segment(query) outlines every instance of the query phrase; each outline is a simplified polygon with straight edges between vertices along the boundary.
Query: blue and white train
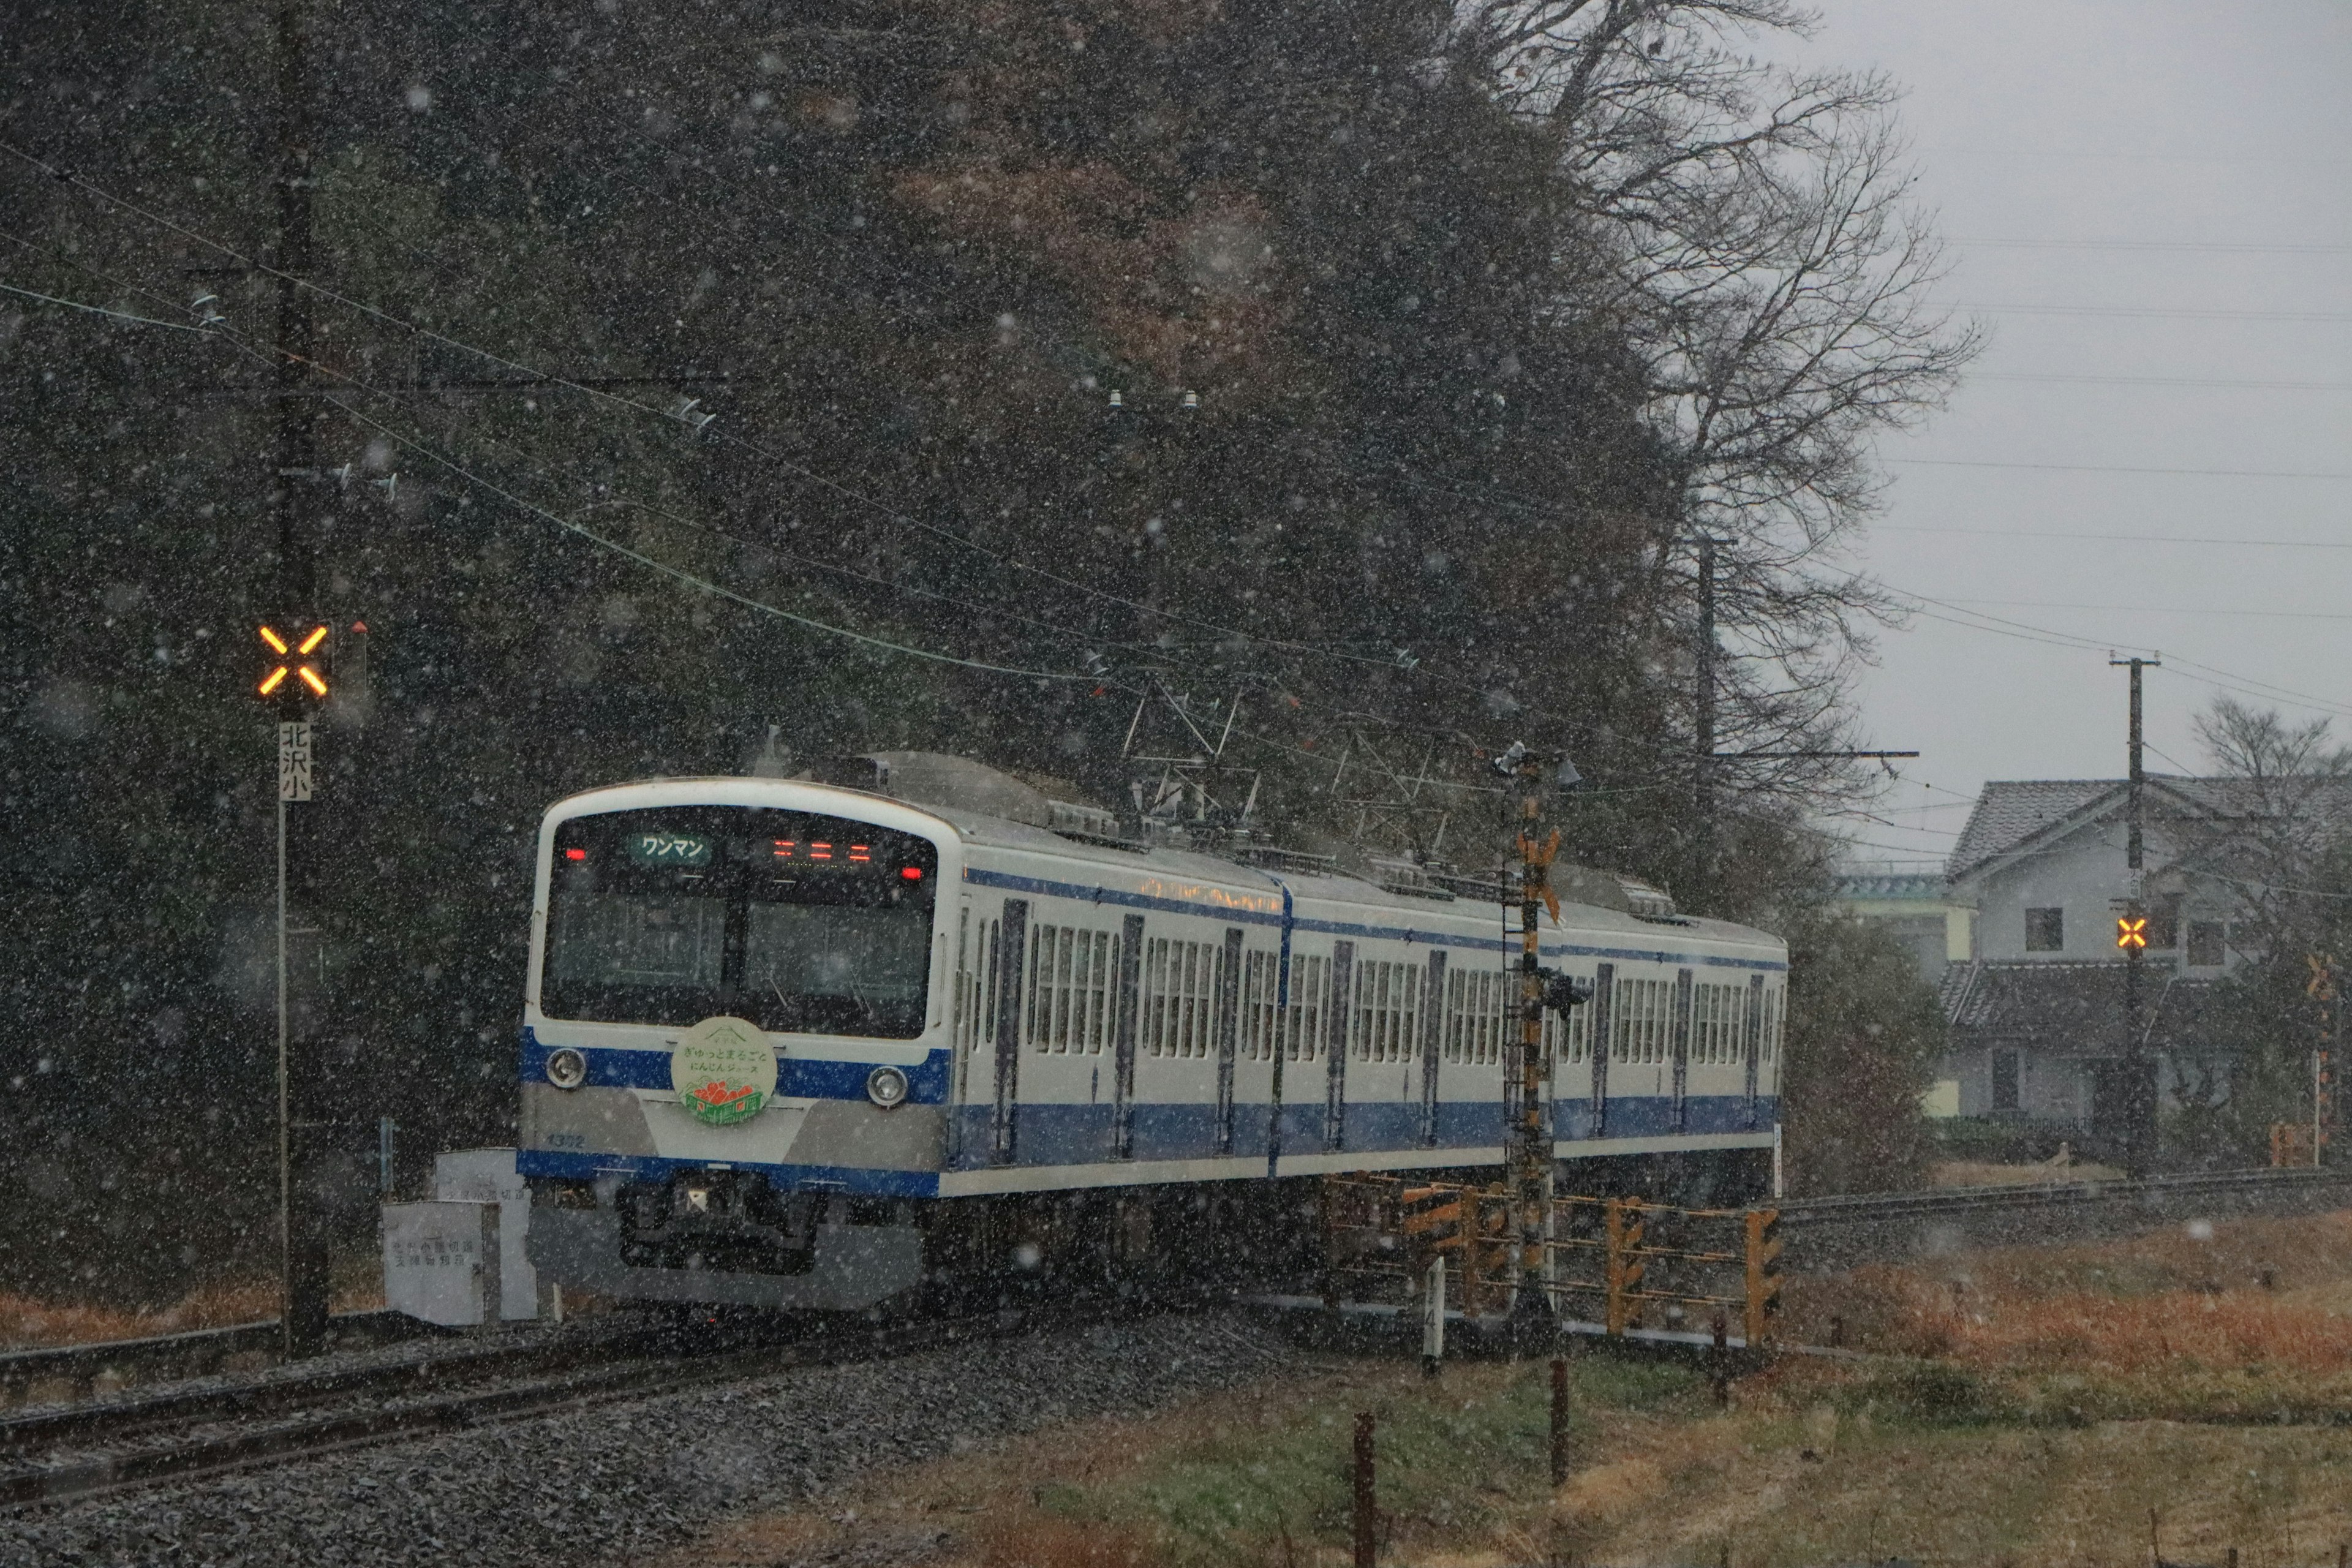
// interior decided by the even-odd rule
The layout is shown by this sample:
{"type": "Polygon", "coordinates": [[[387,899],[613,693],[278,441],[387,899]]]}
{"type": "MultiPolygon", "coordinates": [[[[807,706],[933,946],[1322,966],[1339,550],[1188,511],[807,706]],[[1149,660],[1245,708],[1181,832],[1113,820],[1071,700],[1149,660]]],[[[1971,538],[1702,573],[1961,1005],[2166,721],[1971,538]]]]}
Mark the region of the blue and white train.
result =
{"type": "MultiPolygon", "coordinates": [[[[554,1282],[625,1299],[793,1309],[869,1309],[948,1280],[1072,1271],[1117,1277],[1229,1264],[1277,1268],[1307,1258],[1318,1177],[1357,1171],[1499,1175],[1513,1031],[1516,911],[1484,901],[1106,839],[1101,820],[975,764],[906,752],[875,764],[871,790],[757,776],[656,781],[590,791],[552,806],[541,829],[520,1063],[520,1169],[534,1191],[530,1256],[554,1282]]],[[[1593,985],[1593,1001],[1549,1021],[1557,1066],[1551,1101],[1563,1189],[1747,1200],[1768,1184],[1776,1137],[1787,950],[1776,937],[1726,922],[1566,904],[1541,944],[1546,963],[1593,985]]]]}

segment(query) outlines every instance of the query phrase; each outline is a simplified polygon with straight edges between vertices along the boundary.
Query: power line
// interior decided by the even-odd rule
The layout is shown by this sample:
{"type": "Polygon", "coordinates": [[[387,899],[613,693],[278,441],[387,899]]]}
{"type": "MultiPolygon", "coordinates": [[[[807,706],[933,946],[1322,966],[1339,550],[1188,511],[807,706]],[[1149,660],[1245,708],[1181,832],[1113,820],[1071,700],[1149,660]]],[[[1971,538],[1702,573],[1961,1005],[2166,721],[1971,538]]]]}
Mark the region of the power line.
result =
{"type": "Polygon", "coordinates": [[[1879,524],[1874,531],[1882,531],[1986,537],[2003,537],[2209,546],[2352,550],[2352,541],[2304,541],[2261,539],[2236,539],[2216,536],[2188,536],[2126,534],[2055,530],[1967,529],[1924,525],[1879,524]]]}
{"type": "Polygon", "coordinates": [[[2352,254],[2352,245],[2074,239],[1951,239],[1948,243],[1979,248],[2038,248],[2228,254],[2279,254],[2328,256],[2352,254]]]}
{"type": "MultiPolygon", "coordinates": [[[[384,323],[552,385],[665,421],[674,421],[672,414],[615,393],[565,378],[438,331],[306,279],[292,277],[205,235],[98,186],[80,174],[60,169],[3,140],[0,150],[37,169],[248,268],[384,323]]],[[[1367,655],[1265,636],[1129,599],[991,549],[955,531],[924,521],[810,468],[755,441],[723,431],[710,438],[736,446],[879,516],[1082,594],[1146,614],[1267,647],[1345,661],[1392,668],[1398,663],[1391,655],[1367,655]]]]}
{"type": "MultiPolygon", "coordinates": [[[[1882,582],[1888,591],[1914,602],[1911,613],[1969,629],[2076,651],[2112,652],[2117,648],[2137,647],[2138,652],[2157,654],[2153,647],[2104,641],[1989,615],[1882,582]],[[1931,604],[1956,612],[1945,616],[1924,607],[1931,604]]],[[[2262,701],[2279,701],[2336,716],[2352,717],[2352,707],[2184,658],[2176,652],[2166,657],[2182,671],[2201,670],[2213,679],[2189,674],[2198,683],[2262,701]]]]}
{"type": "Polygon", "coordinates": [[[2117,465],[2097,465],[1967,459],[1937,459],[1919,458],[1880,457],[1883,463],[1909,466],[1932,466],[2133,474],[2338,480],[2352,480],[2352,472],[2324,471],[2241,470],[2203,468],[2178,468],[2117,465]]]}
{"type": "Polygon", "coordinates": [[[2352,383],[2256,380],[2251,379],[2099,375],[2095,374],[1969,372],[1972,380],[2077,384],[2168,386],[2245,390],[2276,390],[2338,392],[2352,391],[2352,383]]]}
{"type": "Polygon", "coordinates": [[[1954,310],[1998,314],[2103,317],[2124,319],[2147,318],[2221,321],[2317,322],[2352,322],[2352,312],[2242,310],[2192,308],[2044,304],[1965,303],[1953,306],[1954,310]]]}
{"type": "Polygon", "coordinates": [[[2051,608],[2098,612],[2118,612],[2146,615],[2205,616],[2252,618],[2279,618],[2333,621],[2352,621],[2352,614],[2343,613],[2242,609],[2222,607],[2195,607],[2139,605],[2110,605],[1993,599],[1955,599],[1942,602],[1960,605],[1988,605],[2007,607],[2051,608]]]}
{"type": "Polygon", "coordinates": [[[127,322],[206,336],[206,329],[143,317],[106,308],[44,294],[0,282],[0,291],[44,303],[86,312],[127,322]]]}
{"type": "Polygon", "coordinates": [[[1091,681],[1097,678],[1084,674],[1001,666],[901,644],[814,619],[751,597],[645,554],[524,499],[330,395],[320,399],[394,443],[518,508],[640,564],[705,592],[757,612],[779,617],[813,630],[909,657],[1001,675],[1060,681],[1091,681]]]}

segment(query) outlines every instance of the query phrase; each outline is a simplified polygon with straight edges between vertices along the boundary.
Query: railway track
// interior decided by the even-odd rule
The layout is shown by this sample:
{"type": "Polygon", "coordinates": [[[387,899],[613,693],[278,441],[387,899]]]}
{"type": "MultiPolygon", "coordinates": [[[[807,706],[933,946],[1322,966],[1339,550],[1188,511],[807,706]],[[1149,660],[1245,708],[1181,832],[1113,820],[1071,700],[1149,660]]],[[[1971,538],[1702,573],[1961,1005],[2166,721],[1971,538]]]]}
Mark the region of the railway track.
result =
{"type": "MultiPolygon", "coordinates": [[[[1099,1321],[1108,1304],[1078,1301],[1045,1312],[992,1312],[921,1321],[919,1333],[885,1338],[865,1326],[815,1330],[793,1338],[717,1338],[688,1344],[635,1322],[487,1344],[439,1336],[421,1340],[415,1355],[312,1369],[283,1367],[257,1377],[172,1384],[0,1416],[0,1509],[16,1510],[126,1489],[202,1478],[409,1436],[847,1361],[884,1359],[904,1349],[1027,1331],[1043,1321],[1099,1321]]],[[[2237,1171],[2025,1187],[1968,1188],[1792,1200],[1780,1205],[1794,1268],[1827,1270],[1966,1246],[2089,1239],[2192,1220],[2311,1213],[2352,1206],[2352,1169],[2237,1171]]],[[[102,1368],[164,1369],[197,1365],[268,1343],[275,1326],[257,1325],[151,1341],[27,1352],[0,1359],[0,1379],[88,1378],[102,1368]]],[[[351,1324],[351,1340],[382,1344],[413,1330],[382,1313],[351,1324]]]]}
{"type": "Polygon", "coordinates": [[[1974,1246],[2081,1241],[2111,1237],[2190,1221],[2303,1215],[2352,1207],[2352,1168],[2294,1169],[2263,1168],[2028,1186],[1975,1187],[1787,1200],[1779,1205],[1783,1230],[1790,1235],[1789,1265],[1805,1271],[1831,1271],[1867,1261],[1890,1261],[1974,1246]]]}
{"type": "MultiPolygon", "coordinates": [[[[0,1352],[0,1406],[89,1396],[126,1385],[209,1375],[276,1360],[282,1345],[283,1331],[277,1320],[156,1336],[0,1352]]],[[[448,1332],[397,1312],[381,1310],[336,1315],[330,1322],[326,1348],[331,1351],[358,1350],[445,1335],[448,1332]]]]}
{"type": "Polygon", "coordinates": [[[553,1342],[449,1349],[386,1365],[329,1369],[218,1386],[179,1387],[0,1417],[0,1510],[15,1511],[146,1487],[197,1479],[373,1444],[811,1367],[869,1360],[976,1338],[1027,1331],[1045,1322],[1098,1321],[1127,1308],[1089,1305],[1045,1312],[992,1312],[900,1325],[921,1330],[887,1338],[867,1326],[829,1328],[791,1338],[736,1336],[682,1342],[672,1331],[637,1326],[553,1342]]]}

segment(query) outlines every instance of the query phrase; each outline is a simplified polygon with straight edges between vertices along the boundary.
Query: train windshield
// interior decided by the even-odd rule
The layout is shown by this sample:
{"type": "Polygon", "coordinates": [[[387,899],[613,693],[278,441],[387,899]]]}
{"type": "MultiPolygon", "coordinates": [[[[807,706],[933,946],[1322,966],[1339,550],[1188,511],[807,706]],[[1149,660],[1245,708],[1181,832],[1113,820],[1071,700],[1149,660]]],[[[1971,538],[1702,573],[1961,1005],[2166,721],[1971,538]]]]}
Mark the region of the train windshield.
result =
{"type": "Polygon", "coordinates": [[[913,1038],[924,1026],[938,852],[925,838],[839,817],[744,807],[688,807],[604,814],[571,819],[557,829],[541,1006],[549,1017],[679,1026],[723,1013],[746,1017],[768,1030],[913,1038]]]}

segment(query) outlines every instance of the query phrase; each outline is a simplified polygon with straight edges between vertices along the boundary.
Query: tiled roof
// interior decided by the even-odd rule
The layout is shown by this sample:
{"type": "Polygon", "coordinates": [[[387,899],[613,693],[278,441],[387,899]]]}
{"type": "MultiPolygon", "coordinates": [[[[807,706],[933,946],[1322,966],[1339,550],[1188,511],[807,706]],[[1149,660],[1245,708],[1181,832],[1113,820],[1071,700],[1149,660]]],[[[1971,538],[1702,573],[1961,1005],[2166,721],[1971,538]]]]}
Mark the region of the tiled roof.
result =
{"type": "Polygon", "coordinates": [[[1940,904],[1945,895],[1945,878],[1941,872],[1894,873],[1880,871],[1862,871],[1843,874],[1837,879],[1840,896],[1848,900],[1910,900],[1940,904]]]}
{"type": "MultiPolygon", "coordinates": [[[[2092,1054],[2120,1054],[2126,964],[2119,962],[1978,962],[1948,969],[1941,994],[1956,1041],[1970,1036],[1977,1044],[2005,1042],[2047,1048],[2076,1047],[2092,1054]]],[[[2177,1049],[2201,1044],[2200,1026],[2210,981],[2180,977],[2168,968],[2150,963],[2143,972],[2141,1003],[2151,1050],[2177,1049]]]]}
{"type": "Polygon", "coordinates": [[[2088,805],[2103,795],[2125,787],[2120,780],[2065,780],[2062,781],[1990,781],[1985,784],[1948,860],[1947,875],[1956,879],[2037,833],[2088,805]]]}
{"type": "MultiPolygon", "coordinates": [[[[2109,798],[2116,811],[2121,811],[2127,781],[2113,780],[1994,781],[1986,783],[1948,862],[1947,876],[1957,879],[2060,822],[2109,798]]],[[[2274,780],[2266,784],[2242,778],[2183,776],[2150,773],[2147,777],[2151,819],[2189,815],[2207,821],[2270,814],[2315,812],[2339,819],[2352,815],[2352,781],[2274,780]]]]}

